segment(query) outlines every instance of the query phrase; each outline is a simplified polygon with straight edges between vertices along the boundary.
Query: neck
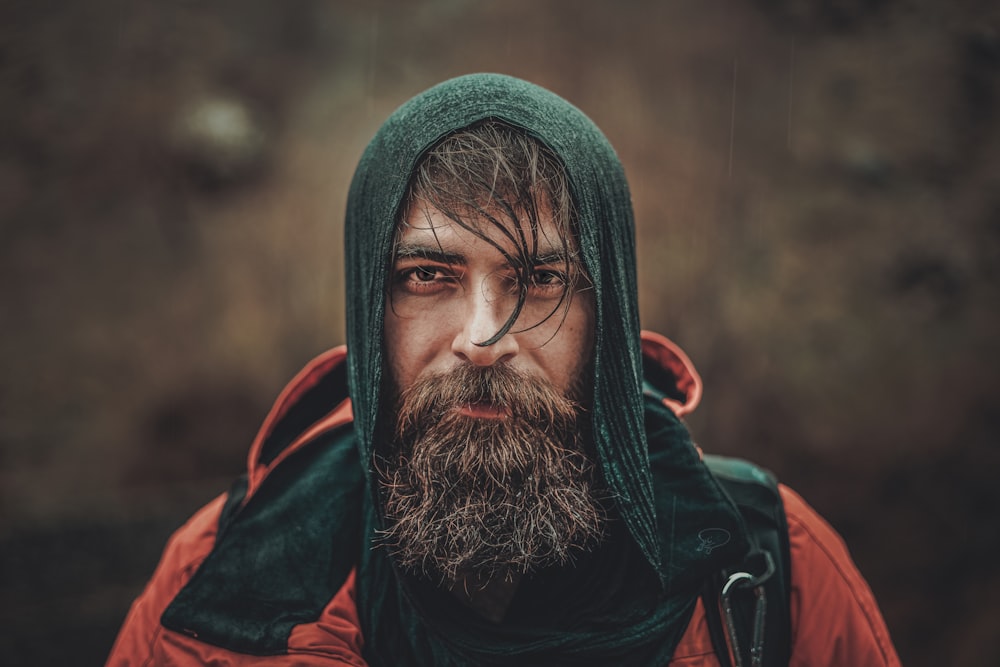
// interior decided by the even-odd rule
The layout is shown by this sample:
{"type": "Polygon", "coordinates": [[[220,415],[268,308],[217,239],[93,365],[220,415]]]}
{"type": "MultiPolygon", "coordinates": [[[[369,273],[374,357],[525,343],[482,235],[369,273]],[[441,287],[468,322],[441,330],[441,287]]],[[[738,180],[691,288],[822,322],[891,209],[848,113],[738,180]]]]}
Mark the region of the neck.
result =
{"type": "Polygon", "coordinates": [[[477,575],[459,575],[457,579],[448,585],[449,592],[464,605],[488,620],[497,623],[502,621],[512,601],[521,578],[520,573],[509,573],[486,579],[477,575]]]}

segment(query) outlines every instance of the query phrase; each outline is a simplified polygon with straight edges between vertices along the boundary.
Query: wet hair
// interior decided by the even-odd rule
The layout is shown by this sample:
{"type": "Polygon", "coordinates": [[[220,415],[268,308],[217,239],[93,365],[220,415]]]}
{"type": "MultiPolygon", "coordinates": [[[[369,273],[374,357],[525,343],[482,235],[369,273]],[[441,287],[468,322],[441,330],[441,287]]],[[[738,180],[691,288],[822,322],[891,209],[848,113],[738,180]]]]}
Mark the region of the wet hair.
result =
{"type": "Polygon", "coordinates": [[[576,215],[567,175],[562,163],[549,148],[523,130],[498,120],[487,120],[448,135],[425,154],[414,171],[397,226],[400,231],[415,206],[435,209],[497,250],[514,271],[517,296],[516,305],[500,329],[486,340],[474,344],[485,347],[494,344],[512,330],[525,304],[537,255],[543,215],[551,216],[568,279],[556,304],[540,321],[527,324],[522,331],[539,326],[563,309],[564,316],[574,292],[590,282],[578,253],[575,233],[576,215]],[[489,236],[491,232],[511,243],[505,247],[489,236]]]}

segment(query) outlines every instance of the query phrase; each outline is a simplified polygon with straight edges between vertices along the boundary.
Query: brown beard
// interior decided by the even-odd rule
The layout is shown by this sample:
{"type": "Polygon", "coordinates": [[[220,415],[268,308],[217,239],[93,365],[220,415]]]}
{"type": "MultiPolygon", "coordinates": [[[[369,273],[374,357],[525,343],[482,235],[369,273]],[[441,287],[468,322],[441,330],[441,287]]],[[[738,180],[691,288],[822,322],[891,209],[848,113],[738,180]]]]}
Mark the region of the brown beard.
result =
{"type": "Polygon", "coordinates": [[[452,371],[420,379],[397,399],[397,424],[392,455],[379,472],[387,528],[382,537],[400,566],[406,571],[449,582],[470,575],[481,581],[569,562],[577,552],[594,547],[602,537],[606,515],[594,485],[594,465],[582,446],[579,405],[544,381],[520,373],[504,365],[485,367],[463,365],[452,371]],[[507,415],[497,419],[472,418],[459,413],[460,407],[471,404],[495,406],[507,415]]]}

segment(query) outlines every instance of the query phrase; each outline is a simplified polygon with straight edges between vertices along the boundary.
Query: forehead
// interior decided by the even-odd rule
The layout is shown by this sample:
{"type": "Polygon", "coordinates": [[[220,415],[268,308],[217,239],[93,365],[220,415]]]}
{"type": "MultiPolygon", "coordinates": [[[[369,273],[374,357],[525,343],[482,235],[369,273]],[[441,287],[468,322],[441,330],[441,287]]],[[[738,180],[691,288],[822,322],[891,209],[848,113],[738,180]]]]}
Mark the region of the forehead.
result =
{"type": "Polygon", "coordinates": [[[565,258],[575,251],[576,241],[572,234],[556,222],[549,206],[542,206],[530,211],[520,211],[495,205],[477,210],[466,210],[461,213],[451,210],[444,211],[426,202],[415,202],[397,227],[396,256],[422,254],[424,250],[461,252],[476,247],[515,261],[543,256],[559,256],[565,258]]]}

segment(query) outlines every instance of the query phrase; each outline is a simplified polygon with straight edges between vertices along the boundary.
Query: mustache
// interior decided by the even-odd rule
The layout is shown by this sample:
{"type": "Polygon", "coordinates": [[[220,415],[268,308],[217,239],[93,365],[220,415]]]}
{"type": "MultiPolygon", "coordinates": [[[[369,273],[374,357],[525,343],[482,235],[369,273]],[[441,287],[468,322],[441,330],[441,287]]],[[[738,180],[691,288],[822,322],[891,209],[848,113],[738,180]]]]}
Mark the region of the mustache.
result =
{"type": "Polygon", "coordinates": [[[465,363],[449,371],[432,374],[420,379],[400,394],[396,402],[397,423],[395,435],[398,439],[427,424],[460,418],[454,410],[469,405],[486,405],[495,407],[505,413],[506,418],[525,425],[563,430],[575,426],[583,407],[574,396],[577,392],[572,389],[569,397],[545,380],[518,370],[505,364],[481,367],[465,363]]]}

